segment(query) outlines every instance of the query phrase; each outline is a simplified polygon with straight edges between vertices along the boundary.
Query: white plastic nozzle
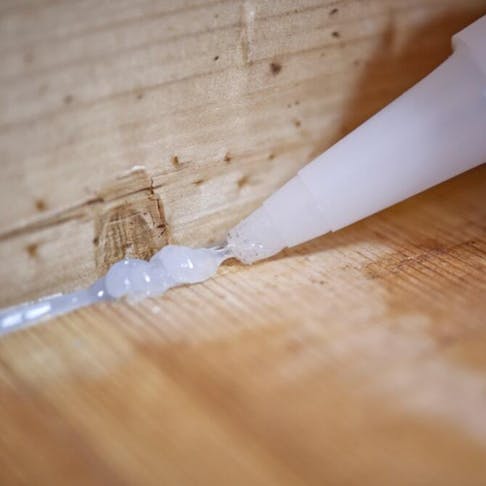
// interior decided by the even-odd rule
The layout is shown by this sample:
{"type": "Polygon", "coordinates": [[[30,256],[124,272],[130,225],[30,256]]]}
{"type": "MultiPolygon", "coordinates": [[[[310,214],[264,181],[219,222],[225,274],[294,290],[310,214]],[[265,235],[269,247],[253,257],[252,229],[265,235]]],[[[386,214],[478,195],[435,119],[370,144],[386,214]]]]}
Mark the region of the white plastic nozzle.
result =
{"type": "Polygon", "coordinates": [[[331,231],[335,231],[472,168],[486,161],[486,15],[454,36],[453,41],[455,52],[440,66],[420,82],[305,167],[291,180],[266,200],[263,205],[228,233],[228,243],[236,257],[245,262],[250,263],[277,253],[286,247],[294,246],[331,231]]]}

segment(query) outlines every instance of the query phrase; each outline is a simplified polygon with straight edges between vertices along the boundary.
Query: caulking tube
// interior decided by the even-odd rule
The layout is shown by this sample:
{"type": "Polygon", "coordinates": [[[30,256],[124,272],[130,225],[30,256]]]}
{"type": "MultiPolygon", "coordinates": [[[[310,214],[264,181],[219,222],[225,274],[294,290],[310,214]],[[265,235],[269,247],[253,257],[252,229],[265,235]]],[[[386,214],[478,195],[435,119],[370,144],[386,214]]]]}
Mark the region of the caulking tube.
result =
{"type": "Polygon", "coordinates": [[[293,178],[271,196],[256,210],[228,233],[228,244],[233,254],[243,262],[250,263],[277,253],[286,247],[291,247],[331,231],[338,230],[478,165],[486,161],[486,15],[452,37],[454,53],[442,64],[425,78],[362,125],[307,165],[293,178]]]}

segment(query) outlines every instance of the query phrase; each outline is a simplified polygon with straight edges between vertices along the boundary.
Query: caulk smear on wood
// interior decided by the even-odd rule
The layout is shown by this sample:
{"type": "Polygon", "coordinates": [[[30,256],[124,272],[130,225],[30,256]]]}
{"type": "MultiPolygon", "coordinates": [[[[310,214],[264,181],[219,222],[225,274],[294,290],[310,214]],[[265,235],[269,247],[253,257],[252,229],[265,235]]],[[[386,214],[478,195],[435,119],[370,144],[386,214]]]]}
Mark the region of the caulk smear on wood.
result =
{"type": "Polygon", "coordinates": [[[24,328],[44,319],[72,311],[72,310],[106,300],[111,300],[126,296],[138,298],[148,296],[161,295],[170,288],[181,285],[201,282],[213,276],[222,262],[233,255],[227,248],[191,248],[182,246],[168,245],[154,255],[150,261],[126,258],[112,265],[105,277],[98,280],[90,287],[67,294],[59,294],[45,298],[33,303],[27,303],[0,311],[0,335],[24,328]]]}

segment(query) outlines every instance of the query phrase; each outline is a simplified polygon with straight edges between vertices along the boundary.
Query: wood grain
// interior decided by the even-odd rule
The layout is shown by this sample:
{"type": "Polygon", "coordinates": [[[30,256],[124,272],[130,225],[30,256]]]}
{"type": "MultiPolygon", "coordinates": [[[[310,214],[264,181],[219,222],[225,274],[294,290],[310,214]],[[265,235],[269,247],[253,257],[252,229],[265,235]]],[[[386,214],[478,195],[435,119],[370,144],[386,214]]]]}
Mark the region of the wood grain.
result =
{"type": "MultiPolygon", "coordinates": [[[[165,216],[166,236],[171,242],[195,245],[215,242],[298,169],[437,66],[450,52],[450,36],[486,11],[485,0],[392,0],[341,1],[289,0],[275,2],[182,0],[178,1],[124,0],[115,3],[87,0],[61,1],[35,0],[0,4],[0,155],[2,162],[0,228],[0,306],[85,285],[102,273],[112,258],[101,254],[97,242],[99,215],[107,210],[101,194],[135,166],[143,166],[165,216]]],[[[119,192],[120,203],[132,191],[130,183],[119,192]]],[[[160,241],[157,223],[147,241],[160,241]]],[[[137,246],[141,258],[153,250],[137,246]]],[[[134,210],[143,212],[152,204],[148,201],[134,210]]],[[[119,245],[112,254],[121,256],[124,247],[119,245]]]]}
{"type": "Polygon", "coordinates": [[[215,278],[203,284],[171,290],[166,296],[133,304],[120,302],[87,308],[0,340],[0,476],[2,484],[142,484],[411,485],[483,485],[486,479],[486,316],[486,205],[486,167],[481,167],[349,228],[317,240],[265,262],[248,267],[233,262],[224,266],[215,278]]]}
{"type": "MultiPolygon", "coordinates": [[[[322,485],[486,485],[486,166],[482,166],[357,224],[250,267],[230,261],[207,283],[174,289],[165,296],[136,303],[118,302],[84,309],[0,339],[0,485],[322,485]]],[[[246,2],[182,0],[178,2],[141,0],[102,1],[3,0],[0,4],[0,151],[3,173],[0,183],[0,306],[88,282],[120,255],[146,256],[168,241],[197,244],[214,241],[301,166],[426,74],[449,54],[450,35],[486,12],[485,1],[377,0],[246,2]]]]}

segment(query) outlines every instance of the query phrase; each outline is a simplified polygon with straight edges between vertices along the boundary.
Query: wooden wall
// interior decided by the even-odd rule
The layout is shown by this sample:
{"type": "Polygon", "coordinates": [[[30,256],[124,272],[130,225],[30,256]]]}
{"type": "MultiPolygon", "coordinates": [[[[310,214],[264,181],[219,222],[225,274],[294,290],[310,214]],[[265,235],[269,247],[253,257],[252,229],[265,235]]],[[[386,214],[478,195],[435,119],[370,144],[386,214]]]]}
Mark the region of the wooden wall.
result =
{"type": "Polygon", "coordinates": [[[311,159],[429,72],[450,54],[450,36],[486,11],[485,0],[358,0],[206,1],[198,0],[164,1],[142,0],[99,1],[3,0],[0,4],[0,159],[2,168],[0,226],[0,306],[87,284],[123,255],[146,257],[168,242],[196,245],[221,241],[227,230],[311,159]]]}

